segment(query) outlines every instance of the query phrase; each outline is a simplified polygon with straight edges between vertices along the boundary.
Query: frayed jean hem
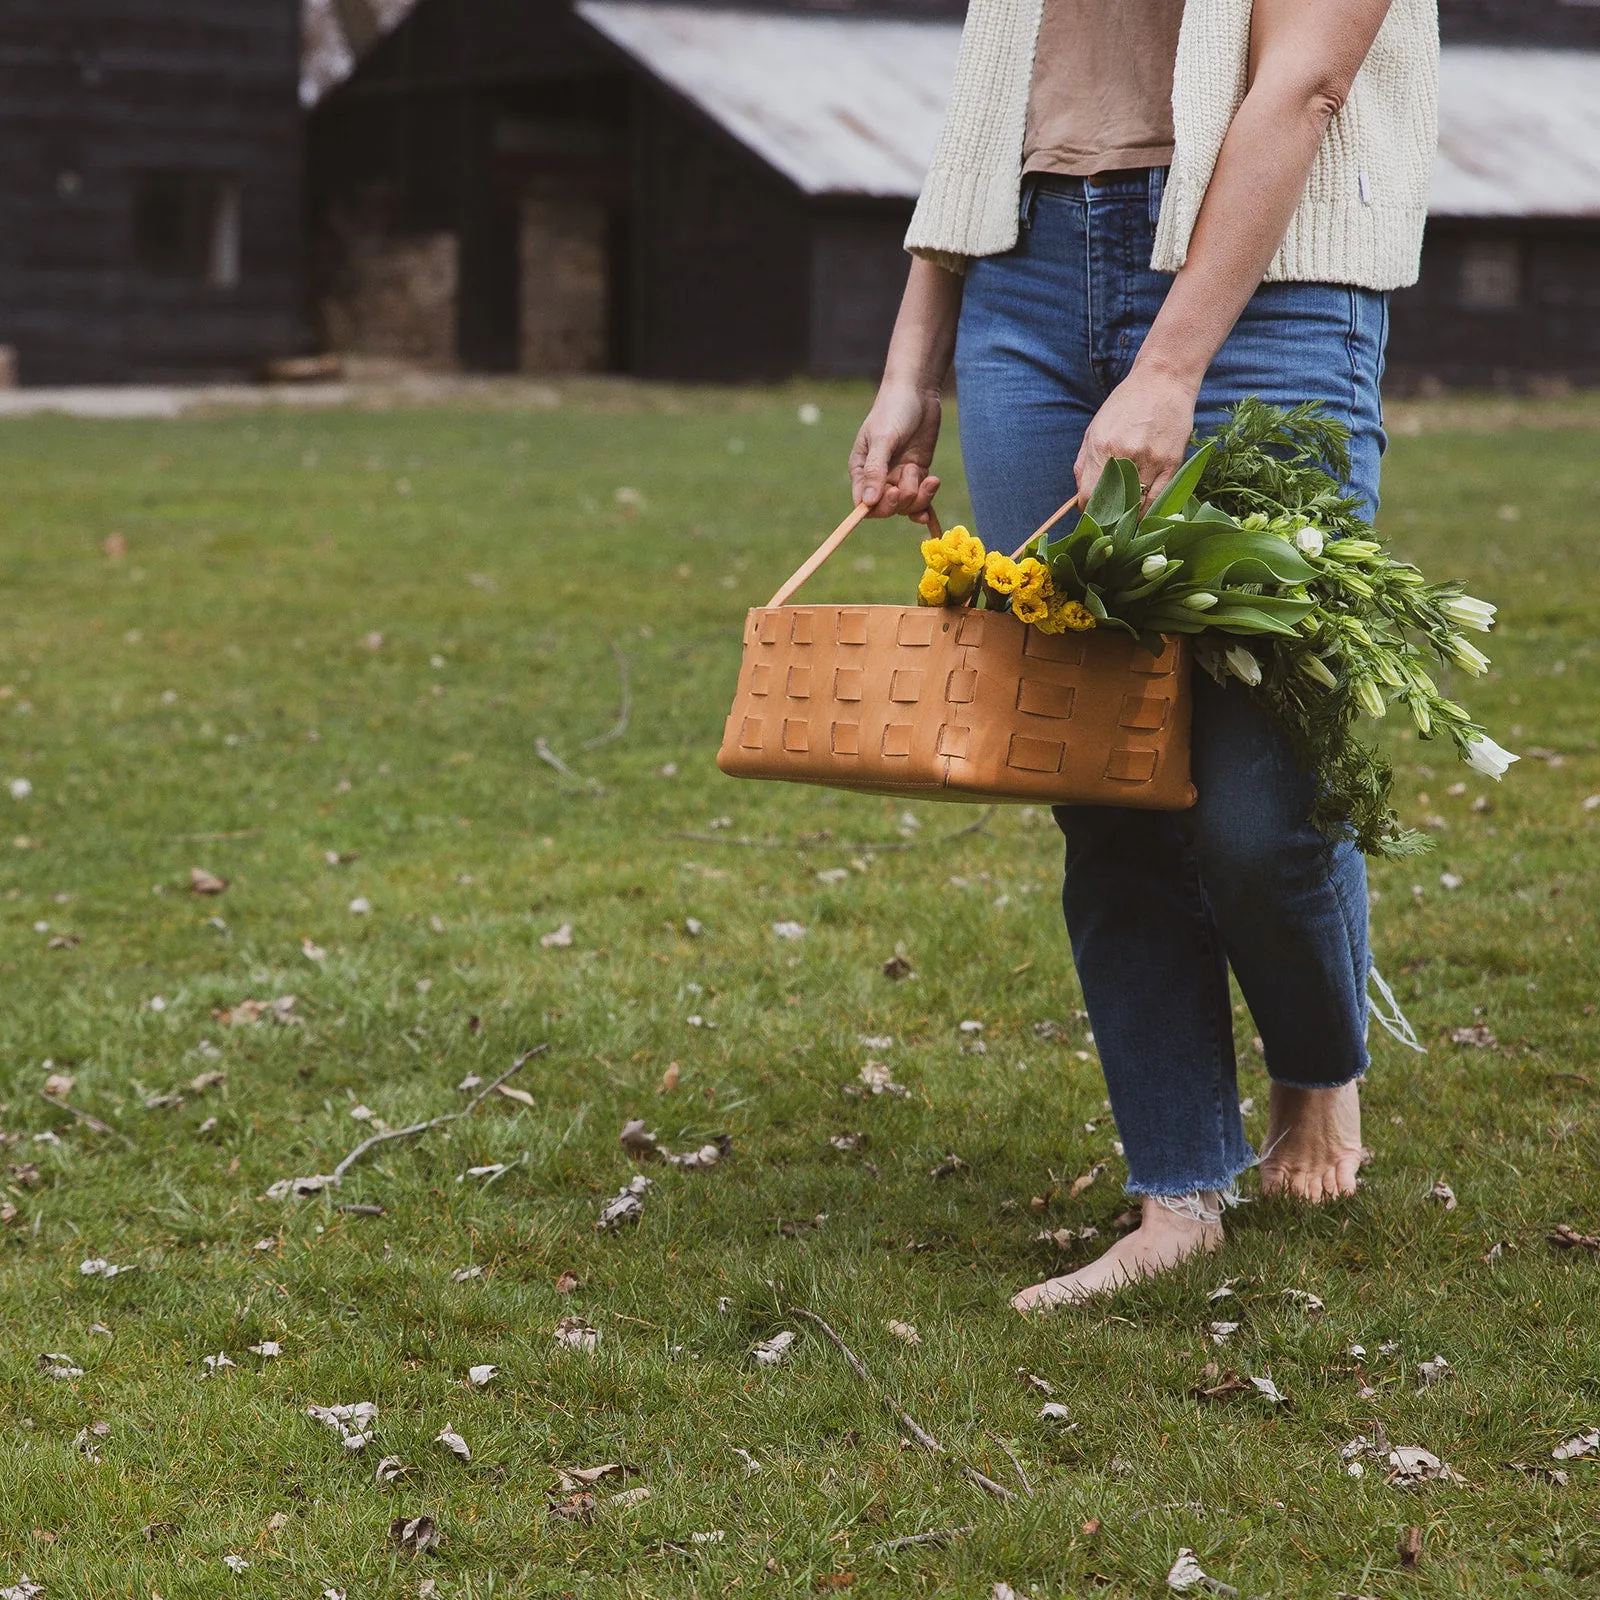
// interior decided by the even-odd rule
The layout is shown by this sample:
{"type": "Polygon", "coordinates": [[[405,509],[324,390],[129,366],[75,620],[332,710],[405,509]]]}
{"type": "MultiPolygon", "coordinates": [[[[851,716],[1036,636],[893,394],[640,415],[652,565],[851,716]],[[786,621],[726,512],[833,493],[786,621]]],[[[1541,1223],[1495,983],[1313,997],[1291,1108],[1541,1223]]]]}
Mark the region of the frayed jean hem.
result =
{"type": "Polygon", "coordinates": [[[1259,1165],[1260,1157],[1251,1151],[1250,1159],[1221,1178],[1209,1176],[1197,1178],[1190,1176],[1156,1182],[1136,1182],[1131,1176],[1124,1186],[1124,1193],[1135,1198],[1156,1197],[1173,1198],[1204,1191],[1227,1194],[1232,1192],[1239,1176],[1259,1165]]]}

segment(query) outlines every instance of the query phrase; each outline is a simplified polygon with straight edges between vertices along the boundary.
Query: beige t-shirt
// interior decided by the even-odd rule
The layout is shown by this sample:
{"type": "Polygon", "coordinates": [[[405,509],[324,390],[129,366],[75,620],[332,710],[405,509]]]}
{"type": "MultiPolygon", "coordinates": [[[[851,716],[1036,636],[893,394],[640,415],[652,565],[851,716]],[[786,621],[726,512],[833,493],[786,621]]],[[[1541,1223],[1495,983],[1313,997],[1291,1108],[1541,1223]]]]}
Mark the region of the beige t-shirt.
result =
{"type": "Polygon", "coordinates": [[[1085,176],[1113,170],[1167,165],[1173,154],[1172,90],[1183,0],[1045,0],[1036,51],[1023,154],[1023,171],[1085,176]]]}

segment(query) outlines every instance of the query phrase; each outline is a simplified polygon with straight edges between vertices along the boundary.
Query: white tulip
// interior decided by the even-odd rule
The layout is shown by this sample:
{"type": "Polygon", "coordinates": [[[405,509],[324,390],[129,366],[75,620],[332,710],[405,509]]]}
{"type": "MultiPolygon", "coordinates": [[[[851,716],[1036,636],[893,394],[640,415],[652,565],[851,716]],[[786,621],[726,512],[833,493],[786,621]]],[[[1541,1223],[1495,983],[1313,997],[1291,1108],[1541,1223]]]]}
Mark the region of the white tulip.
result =
{"type": "Polygon", "coordinates": [[[1218,604],[1218,596],[1210,592],[1200,591],[1185,597],[1182,603],[1186,608],[1197,611],[1206,611],[1218,604]]]}
{"type": "Polygon", "coordinates": [[[1464,759],[1473,770],[1499,781],[1511,765],[1521,757],[1507,751],[1486,735],[1475,735],[1468,744],[1464,752],[1464,759]]]}
{"type": "Polygon", "coordinates": [[[1250,650],[1241,646],[1233,646],[1226,651],[1225,658],[1228,669],[1232,675],[1249,686],[1253,687],[1259,685],[1262,679],[1262,669],[1259,661],[1250,650]]]}
{"type": "Polygon", "coordinates": [[[1314,526],[1307,526],[1300,529],[1294,536],[1294,544],[1303,555],[1314,557],[1319,556],[1323,553],[1324,537],[1322,531],[1314,526]]]}
{"type": "Polygon", "coordinates": [[[1337,679],[1320,657],[1309,652],[1296,656],[1297,665],[1312,679],[1327,688],[1336,687],[1337,679]]]}
{"type": "Polygon", "coordinates": [[[1496,605],[1464,594],[1444,602],[1441,609],[1446,617],[1459,626],[1485,632],[1490,631],[1494,625],[1496,605]]]}
{"type": "Polygon", "coordinates": [[[1164,571],[1169,564],[1167,557],[1159,552],[1145,558],[1141,565],[1141,576],[1147,580],[1154,579],[1164,571]]]}

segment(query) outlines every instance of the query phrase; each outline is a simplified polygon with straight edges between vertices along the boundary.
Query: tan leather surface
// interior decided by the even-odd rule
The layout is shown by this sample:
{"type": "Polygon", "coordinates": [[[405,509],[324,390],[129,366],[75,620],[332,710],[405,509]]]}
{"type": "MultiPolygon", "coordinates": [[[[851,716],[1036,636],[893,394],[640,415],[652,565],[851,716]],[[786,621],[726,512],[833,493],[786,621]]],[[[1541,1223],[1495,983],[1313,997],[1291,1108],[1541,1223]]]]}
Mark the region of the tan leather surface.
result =
{"type": "Polygon", "coordinates": [[[1188,642],[1174,638],[1156,659],[1121,632],[1043,635],[1005,613],[945,608],[796,605],[753,609],[746,618],[743,665],[717,764],[728,774],[934,799],[1096,804],[1182,810],[1195,803],[1189,770],[1190,710],[1188,642]]]}

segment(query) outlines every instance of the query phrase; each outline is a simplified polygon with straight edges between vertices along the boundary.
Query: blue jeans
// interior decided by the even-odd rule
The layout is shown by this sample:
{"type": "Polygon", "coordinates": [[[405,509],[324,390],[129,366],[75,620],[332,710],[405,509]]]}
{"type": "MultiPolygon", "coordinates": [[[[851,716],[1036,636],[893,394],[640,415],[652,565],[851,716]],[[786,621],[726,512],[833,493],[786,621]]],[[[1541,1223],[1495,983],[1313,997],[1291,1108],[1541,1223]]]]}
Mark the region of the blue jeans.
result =
{"type": "MultiPolygon", "coordinates": [[[[1226,1188],[1255,1161],[1239,1113],[1228,969],[1239,979],[1275,1082],[1317,1088],[1345,1085],[1365,1073],[1369,958],[1365,861],[1351,841],[1329,842],[1308,823],[1315,779],[1297,764],[1280,732],[1241,684],[1222,685],[1194,672],[1193,772],[1200,800],[1188,813],[1060,806],[1054,814],[1066,840],[1063,904],[1071,945],[1129,1166],[1129,1193],[1171,1195],[1226,1188]]],[[[956,350],[961,442],[978,530],[989,545],[1010,551],[1075,491],[1074,460],[1091,417],[1130,367],[1172,280],[1148,267],[1164,172],[1158,169],[1095,185],[1056,179],[1024,185],[1024,227],[1013,251],[969,264],[956,350]]],[[[1383,436],[1378,395],[1388,318],[1384,294],[1323,283],[1267,283],[1259,287],[1209,371],[1198,402],[1197,429],[1203,434],[1221,423],[1230,404],[1251,393],[1280,406],[1318,399],[1351,430],[1352,486],[1375,511],[1383,436]]]]}

